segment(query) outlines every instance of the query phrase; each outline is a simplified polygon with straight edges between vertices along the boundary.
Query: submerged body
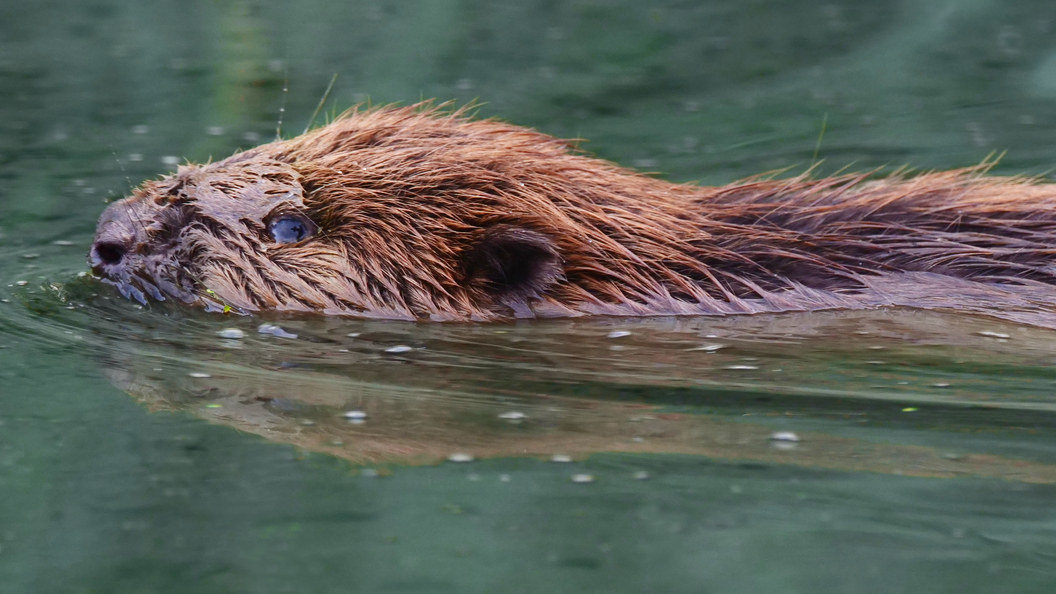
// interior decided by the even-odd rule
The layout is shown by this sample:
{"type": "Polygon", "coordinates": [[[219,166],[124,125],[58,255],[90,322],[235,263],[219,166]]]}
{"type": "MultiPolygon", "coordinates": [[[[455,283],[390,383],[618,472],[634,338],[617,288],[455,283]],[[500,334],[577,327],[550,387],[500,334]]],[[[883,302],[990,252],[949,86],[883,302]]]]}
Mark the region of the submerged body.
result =
{"type": "Polygon", "coordinates": [[[894,306],[958,309],[1056,328],[1056,185],[1025,179],[986,176],[983,168],[872,180],[861,174],[829,178],[755,179],[716,188],[676,184],[644,176],[577,152],[568,143],[531,130],[419,106],[354,112],[305,135],[264,145],[213,164],[182,166],[176,174],[144,184],[130,197],[110,206],[102,215],[89,260],[95,272],[129,296],[256,312],[273,310],[404,319],[464,320],[591,315],[722,314],[894,306]]]}

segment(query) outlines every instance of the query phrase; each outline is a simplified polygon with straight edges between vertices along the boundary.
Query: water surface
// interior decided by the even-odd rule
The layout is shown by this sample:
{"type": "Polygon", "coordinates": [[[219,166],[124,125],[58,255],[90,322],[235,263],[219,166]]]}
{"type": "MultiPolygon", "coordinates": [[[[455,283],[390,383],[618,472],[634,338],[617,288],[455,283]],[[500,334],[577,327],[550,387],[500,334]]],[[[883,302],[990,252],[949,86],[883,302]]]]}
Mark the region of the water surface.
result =
{"type": "Polygon", "coordinates": [[[1056,341],[1052,331],[948,312],[894,310],[719,318],[591,319],[485,324],[426,324],[310,318],[241,318],[131,303],[80,274],[98,213],[133,184],[168,171],[185,158],[204,161],[273,138],[282,107],[284,136],[303,130],[333,73],[340,74],[325,113],[363,101],[480,100],[480,112],[563,136],[592,139],[584,147],[604,157],[677,180],[722,183],[762,171],[791,168],[960,167],[1007,150],[997,172],[1043,174],[1056,165],[1051,135],[1056,119],[1056,8],[1043,1],[594,3],[588,2],[318,2],[197,3],[65,2],[0,7],[0,464],[0,583],[10,592],[1050,592],[1056,579],[1056,341]],[[258,332],[263,323],[277,325],[296,339],[258,332]]]}

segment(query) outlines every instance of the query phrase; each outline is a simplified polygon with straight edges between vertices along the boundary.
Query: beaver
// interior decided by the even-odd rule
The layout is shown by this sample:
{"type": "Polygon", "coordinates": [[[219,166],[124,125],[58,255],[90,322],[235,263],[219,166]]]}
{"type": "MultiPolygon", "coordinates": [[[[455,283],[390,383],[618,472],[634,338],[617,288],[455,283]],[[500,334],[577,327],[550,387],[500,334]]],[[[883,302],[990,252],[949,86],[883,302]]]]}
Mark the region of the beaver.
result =
{"type": "Polygon", "coordinates": [[[147,183],[103,211],[88,259],[95,274],[138,302],[169,299],[225,311],[251,312],[284,311],[381,318],[480,321],[508,318],[613,315],[625,316],[727,314],[896,306],[957,309],[1056,328],[1056,186],[1035,178],[989,176],[990,163],[967,169],[911,174],[903,170],[881,178],[868,173],[824,177],[763,175],[716,188],[674,183],[625,169],[580,151],[575,143],[493,119],[474,119],[466,110],[428,104],[353,109],[324,126],[297,137],[262,145],[210,164],[181,166],[176,173],[147,183]]]}

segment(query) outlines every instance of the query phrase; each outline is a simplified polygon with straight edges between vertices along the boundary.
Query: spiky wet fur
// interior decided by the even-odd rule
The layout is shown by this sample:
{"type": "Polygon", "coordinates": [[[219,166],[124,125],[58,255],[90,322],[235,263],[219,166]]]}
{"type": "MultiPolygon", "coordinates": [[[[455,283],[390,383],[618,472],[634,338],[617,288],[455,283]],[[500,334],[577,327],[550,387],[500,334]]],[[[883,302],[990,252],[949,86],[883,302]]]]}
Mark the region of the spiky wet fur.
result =
{"type": "Polygon", "coordinates": [[[119,286],[145,283],[190,302],[227,305],[247,311],[286,310],[384,318],[474,320],[529,316],[719,314],[891,306],[959,309],[1056,327],[1056,269],[1053,264],[1056,224],[1056,186],[1030,179],[986,176],[986,167],[873,179],[861,174],[828,178],[752,179],[722,187],[679,185],[641,175],[578,152],[565,141],[494,120],[474,121],[462,111],[449,112],[427,105],[353,111],[326,126],[293,139],[271,143],[209,165],[181,167],[175,175],[147,184],[103,214],[97,239],[132,233],[134,248],[121,267],[103,273],[119,286]],[[301,211],[320,227],[317,236],[300,244],[276,245],[265,232],[267,218],[283,211],[301,211]]]}

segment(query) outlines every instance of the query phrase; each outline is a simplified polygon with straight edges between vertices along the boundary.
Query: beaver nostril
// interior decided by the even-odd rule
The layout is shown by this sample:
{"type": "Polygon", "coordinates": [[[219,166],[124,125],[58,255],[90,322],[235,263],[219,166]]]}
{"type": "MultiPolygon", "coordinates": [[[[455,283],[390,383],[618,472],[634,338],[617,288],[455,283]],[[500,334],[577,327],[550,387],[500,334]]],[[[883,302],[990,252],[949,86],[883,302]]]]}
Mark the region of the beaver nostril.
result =
{"type": "Polygon", "coordinates": [[[101,261],[106,264],[113,265],[119,263],[123,258],[127,251],[126,247],[122,245],[114,243],[104,243],[95,244],[95,252],[101,261]]]}

